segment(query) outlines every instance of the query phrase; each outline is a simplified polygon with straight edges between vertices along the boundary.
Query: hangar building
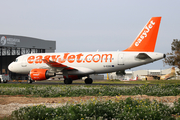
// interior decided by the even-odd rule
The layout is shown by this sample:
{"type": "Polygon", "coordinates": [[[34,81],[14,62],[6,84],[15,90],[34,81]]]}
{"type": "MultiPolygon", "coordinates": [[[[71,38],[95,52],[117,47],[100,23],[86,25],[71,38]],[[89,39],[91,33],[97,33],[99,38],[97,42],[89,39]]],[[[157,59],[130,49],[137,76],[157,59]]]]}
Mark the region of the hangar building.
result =
{"type": "Polygon", "coordinates": [[[31,53],[42,53],[55,52],[56,46],[56,41],[46,40],[39,39],[35,38],[21,36],[11,35],[0,35],[0,74],[9,74],[12,79],[26,79],[25,76],[26,75],[17,74],[13,73],[8,70],[8,66],[11,62],[15,60],[15,58],[21,55],[31,53]]]}

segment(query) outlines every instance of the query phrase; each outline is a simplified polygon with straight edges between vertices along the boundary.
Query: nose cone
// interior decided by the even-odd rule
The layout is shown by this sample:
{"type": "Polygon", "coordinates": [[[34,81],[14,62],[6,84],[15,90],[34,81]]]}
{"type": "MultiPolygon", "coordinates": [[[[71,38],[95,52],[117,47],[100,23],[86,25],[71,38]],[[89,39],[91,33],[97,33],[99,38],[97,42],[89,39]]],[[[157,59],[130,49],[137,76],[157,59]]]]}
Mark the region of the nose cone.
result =
{"type": "Polygon", "coordinates": [[[9,71],[14,72],[15,72],[14,67],[12,62],[11,65],[10,63],[8,67],[9,71]]]}
{"type": "Polygon", "coordinates": [[[10,63],[8,67],[9,71],[10,71],[14,73],[23,74],[28,74],[29,73],[29,69],[26,67],[22,67],[22,63],[18,62],[20,63],[16,62],[12,62],[11,65],[10,63]]]}
{"type": "Polygon", "coordinates": [[[19,73],[20,67],[19,69],[17,63],[13,62],[11,64],[10,63],[8,67],[9,71],[16,73],[19,73]]]}

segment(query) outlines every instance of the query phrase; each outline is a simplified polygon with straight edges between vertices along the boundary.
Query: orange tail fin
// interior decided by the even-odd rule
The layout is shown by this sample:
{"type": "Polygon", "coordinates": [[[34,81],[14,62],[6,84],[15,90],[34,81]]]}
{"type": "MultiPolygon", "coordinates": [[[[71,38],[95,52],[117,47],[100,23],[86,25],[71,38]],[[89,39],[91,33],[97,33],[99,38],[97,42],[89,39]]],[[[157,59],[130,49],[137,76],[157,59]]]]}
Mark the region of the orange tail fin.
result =
{"type": "Polygon", "coordinates": [[[131,52],[139,51],[150,52],[154,52],[156,41],[157,37],[160,24],[161,18],[162,17],[152,17],[143,29],[135,40],[131,45],[130,47],[123,51],[133,51],[131,52]]]}

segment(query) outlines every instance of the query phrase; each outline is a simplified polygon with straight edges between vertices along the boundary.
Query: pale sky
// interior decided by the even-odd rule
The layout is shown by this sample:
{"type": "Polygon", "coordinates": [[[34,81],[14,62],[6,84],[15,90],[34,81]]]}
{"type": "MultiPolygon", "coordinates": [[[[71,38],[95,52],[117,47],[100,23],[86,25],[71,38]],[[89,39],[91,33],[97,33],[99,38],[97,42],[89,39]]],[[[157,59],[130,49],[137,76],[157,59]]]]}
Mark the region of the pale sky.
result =
{"type": "MultiPolygon", "coordinates": [[[[103,51],[120,51],[128,48],[151,17],[162,16],[161,23],[157,40],[156,45],[155,52],[159,52],[164,53],[171,52],[171,44],[174,39],[180,39],[180,0],[152,0],[148,1],[142,0],[77,0],[0,0],[1,3],[0,12],[1,17],[0,22],[0,34],[18,35],[23,36],[31,37],[48,40],[52,40],[56,41],[56,52],[72,52],[103,51]]],[[[162,60],[135,68],[131,70],[152,69],[163,69],[171,67],[169,66],[163,66],[162,60]]]]}

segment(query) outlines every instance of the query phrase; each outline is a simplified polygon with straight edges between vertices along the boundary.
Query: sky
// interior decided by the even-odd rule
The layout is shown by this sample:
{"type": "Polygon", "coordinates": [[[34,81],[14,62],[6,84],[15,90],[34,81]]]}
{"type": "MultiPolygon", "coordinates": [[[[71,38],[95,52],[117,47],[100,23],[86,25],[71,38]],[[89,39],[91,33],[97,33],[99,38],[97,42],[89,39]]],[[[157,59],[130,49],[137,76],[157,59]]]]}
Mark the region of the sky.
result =
{"type": "MultiPolygon", "coordinates": [[[[17,35],[37,38],[41,39],[50,40],[56,41],[56,52],[78,52],[105,51],[118,51],[124,50],[128,48],[151,17],[161,16],[162,17],[156,44],[155,52],[166,53],[171,52],[171,44],[174,39],[180,39],[180,0],[153,0],[149,1],[141,0],[73,0],[0,0],[1,3],[0,12],[1,17],[0,22],[0,34],[17,35]]],[[[170,66],[164,66],[162,60],[159,61],[131,69],[131,70],[164,69],[172,67],[170,66]]]]}

